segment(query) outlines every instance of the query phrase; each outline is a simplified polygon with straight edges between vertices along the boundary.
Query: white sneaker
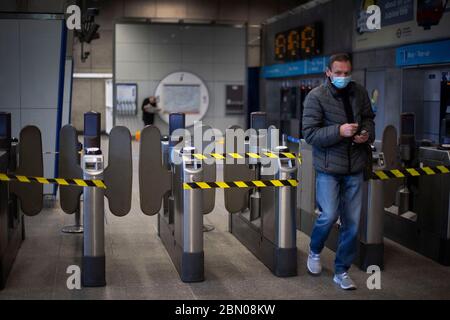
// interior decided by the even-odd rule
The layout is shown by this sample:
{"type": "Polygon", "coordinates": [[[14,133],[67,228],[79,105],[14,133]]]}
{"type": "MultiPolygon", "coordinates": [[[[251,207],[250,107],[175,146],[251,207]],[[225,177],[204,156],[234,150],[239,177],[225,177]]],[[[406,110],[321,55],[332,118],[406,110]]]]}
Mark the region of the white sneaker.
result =
{"type": "Polygon", "coordinates": [[[339,274],[335,274],[333,281],[341,287],[342,289],[347,290],[353,290],[357,289],[357,288],[355,284],[349,276],[347,272],[346,272],[339,274]]]}
{"type": "Polygon", "coordinates": [[[310,274],[317,276],[320,275],[321,271],[322,271],[322,267],[320,259],[320,254],[313,254],[315,253],[310,252],[308,256],[307,263],[307,268],[310,274]]]}

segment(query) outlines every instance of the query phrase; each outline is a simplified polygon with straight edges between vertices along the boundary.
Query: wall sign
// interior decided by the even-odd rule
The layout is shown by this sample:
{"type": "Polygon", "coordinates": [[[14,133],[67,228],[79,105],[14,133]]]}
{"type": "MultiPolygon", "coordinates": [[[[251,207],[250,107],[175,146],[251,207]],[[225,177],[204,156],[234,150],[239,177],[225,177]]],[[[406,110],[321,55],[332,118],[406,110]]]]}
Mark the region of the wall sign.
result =
{"type": "Polygon", "coordinates": [[[244,112],[244,86],[242,85],[226,85],[226,104],[225,102],[226,109],[226,114],[243,114],[244,112]]]}
{"type": "Polygon", "coordinates": [[[410,43],[427,41],[448,38],[450,27],[450,1],[444,0],[376,0],[375,4],[379,6],[381,10],[381,29],[368,32],[363,27],[366,21],[365,16],[365,11],[369,5],[374,4],[373,0],[358,0],[359,5],[355,14],[355,26],[353,47],[354,51],[401,45],[410,43]]]}
{"type": "Polygon", "coordinates": [[[117,83],[116,86],[116,115],[137,115],[137,103],[138,99],[137,92],[137,83],[117,83]]]}
{"type": "Polygon", "coordinates": [[[449,40],[435,42],[422,44],[411,45],[400,47],[396,49],[396,65],[400,67],[405,66],[428,64],[450,63],[450,40],[449,40]]]}
{"type": "Polygon", "coordinates": [[[275,50],[274,54],[276,60],[282,61],[286,60],[293,61],[291,60],[307,59],[321,54],[323,49],[322,46],[322,24],[318,22],[317,23],[306,25],[283,32],[277,33],[275,37],[275,50]]]}
{"type": "Polygon", "coordinates": [[[180,112],[186,114],[186,127],[192,126],[195,121],[201,120],[208,110],[209,104],[209,95],[208,90],[204,82],[195,74],[187,72],[175,72],[165,77],[158,85],[155,92],[155,95],[158,100],[158,105],[164,111],[158,114],[167,123],[169,123],[169,114],[173,112],[180,112]]]}
{"type": "Polygon", "coordinates": [[[329,61],[329,57],[328,56],[324,57],[319,57],[308,60],[302,60],[288,63],[278,64],[267,66],[262,67],[262,77],[267,79],[274,78],[281,78],[297,76],[313,74],[319,74],[325,72],[327,65],[329,61]]]}

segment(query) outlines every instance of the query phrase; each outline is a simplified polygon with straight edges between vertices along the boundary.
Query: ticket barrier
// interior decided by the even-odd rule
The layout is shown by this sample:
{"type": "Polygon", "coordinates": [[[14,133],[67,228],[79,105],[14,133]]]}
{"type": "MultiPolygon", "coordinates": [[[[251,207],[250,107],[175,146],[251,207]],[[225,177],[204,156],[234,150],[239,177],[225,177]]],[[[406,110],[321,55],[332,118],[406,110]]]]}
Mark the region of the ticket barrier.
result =
{"type": "MultiPolygon", "coordinates": [[[[297,272],[296,217],[296,188],[289,186],[278,187],[254,188],[236,188],[224,189],[225,206],[229,214],[229,231],[277,276],[281,277],[296,276],[297,272]]],[[[243,164],[241,158],[232,163],[228,158],[224,165],[224,181],[280,180],[296,179],[297,171],[297,159],[279,157],[290,150],[280,144],[278,131],[274,126],[268,127],[266,114],[262,112],[251,113],[251,127],[254,131],[245,142],[234,137],[232,146],[225,145],[226,152],[234,152],[238,153],[247,152],[258,154],[269,151],[275,158],[265,158],[263,163],[260,159],[247,158],[243,164]]],[[[236,126],[227,129],[227,135],[231,133],[237,138],[242,129],[236,126]]]]}
{"type": "Polygon", "coordinates": [[[105,251],[105,219],[104,196],[108,198],[110,212],[117,216],[125,216],[131,209],[132,170],[131,135],[127,128],[119,126],[114,127],[109,134],[108,166],[106,169],[100,141],[100,114],[95,112],[84,113],[84,148],[81,160],[81,167],[78,161],[78,134],[73,126],[67,125],[61,129],[60,138],[59,169],[60,176],[71,179],[103,180],[107,189],[88,186],[82,188],[77,186],[61,186],[60,193],[61,207],[66,214],[75,214],[80,206],[80,197],[83,193],[83,223],[84,227],[83,240],[82,275],[82,285],[86,287],[106,286],[105,267],[106,262],[105,251]]]}
{"type": "Polygon", "coordinates": [[[203,152],[193,147],[191,140],[185,139],[176,131],[185,129],[185,115],[180,113],[171,113],[169,119],[169,136],[162,137],[158,128],[154,126],[146,126],[141,133],[139,168],[139,181],[141,210],[147,215],[158,215],[158,234],[170,256],[183,282],[198,282],[204,279],[203,215],[209,213],[214,209],[215,199],[215,190],[189,189],[183,188],[183,183],[207,181],[216,181],[216,168],[215,163],[207,164],[191,155],[203,152]]]}
{"type": "MultiPolygon", "coordinates": [[[[20,183],[16,181],[2,181],[0,184],[0,290],[5,287],[7,279],[19,250],[22,243],[25,239],[25,232],[24,215],[31,216],[37,215],[43,209],[43,187],[41,184],[29,183],[20,183]]],[[[9,175],[42,176],[43,172],[43,164],[42,143],[40,130],[34,126],[26,126],[21,131],[18,140],[12,137],[11,132],[11,113],[0,112],[0,173],[9,175]]]]}

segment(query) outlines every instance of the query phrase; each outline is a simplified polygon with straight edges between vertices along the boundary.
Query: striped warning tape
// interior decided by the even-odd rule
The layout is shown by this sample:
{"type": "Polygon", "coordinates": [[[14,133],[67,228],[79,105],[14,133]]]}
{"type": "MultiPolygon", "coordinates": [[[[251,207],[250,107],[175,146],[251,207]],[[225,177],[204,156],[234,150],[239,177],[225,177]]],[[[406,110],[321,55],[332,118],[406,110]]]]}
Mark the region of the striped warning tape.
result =
{"type": "MultiPolygon", "coordinates": [[[[371,179],[376,180],[385,180],[398,178],[413,177],[430,175],[441,174],[445,174],[450,173],[450,166],[436,166],[432,167],[412,168],[407,168],[388,170],[380,170],[372,172],[371,179]]],[[[294,143],[300,143],[300,139],[296,138],[292,136],[287,136],[287,141],[294,143]]],[[[301,162],[301,156],[299,153],[299,158],[301,162]]]]}
{"type": "Polygon", "coordinates": [[[260,153],[253,153],[249,152],[247,153],[221,153],[199,154],[192,154],[192,156],[199,160],[212,159],[220,160],[227,159],[243,159],[247,158],[258,159],[277,159],[279,158],[284,159],[288,158],[289,159],[296,159],[297,155],[294,153],[285,152],[279,153],[266,152],[260,153]]]}
{"type": "MultiPolygon", "coordinates": [[[[274,187],[298,187],[298,181],[294,179],[288,180],[264,180],[242,181],[220,182],[201,182],[183,183],[183,188],[188,190],[193,189],[209,189],[214,188],[225,189],[229,188],[274,187]]],[[[47,178],[0,173],[0,181],[15,181],[23,183],[55,184],[65,186],[96,187],[105,189],[107,188],[103,180],[65,179],[67,178],[47,178]]],[[[384,180],[409,177],[426,176],[450,173],[450,166],[445,166],[441,165],[433,167],[410,168],[387,170],[379,170],[372,172],[371,180],[384,180]]]]}
{"type": "Polygon", "coordinates": [[[217,188],[221,189],[236,188],[242,188],[261,187],[259,188],[268,187],[295,187],[298,185],[298,181],[294,179],[289,180],[265,180],[243,181],[221,182],[199,182],[183,183],[183,189],[187,190],[196,189],[206,189],[217,188]]]}
{"type": "Polygon", "coordinates": [[[376,180],[385,180],[398,178],[413,177],[431,175],[442,174],[446,174],[450,173],[450,166],[445,166],[441,165],[439,166],[415,168],[407,168],[388,170],[380,170],[372,172],[371,179],[376,180]]]}
{"type": "Polygon", "coordinates": [[[0,173],[0,181],[16,181],[24,183],[30,183],[51,184],[55,184],[65,186],[95,187],[106,189],[106,185],[105,185],[103,180],[92,180],[76,179],[54,178],[49,178],[26,176],[20,175],[16,175],[0,173]]]}
{"type": "MultiPolygon", "coordinates": [[[[183,188],[187,190],[196,189],[206,189],[217,188],[221,189],[234,188],[269,187],[294,187],[298,186],[298,180],[256,180],[254,181],[242,181],[220,182],[202,182],[184,183],[183,188]]],[[[438,166],[434,167],[411,168],[388,170],[379,170],[372,172],[371,180],[384,180],[409,177],[425,176],[450,173],[450,166],[438,166]]]]}

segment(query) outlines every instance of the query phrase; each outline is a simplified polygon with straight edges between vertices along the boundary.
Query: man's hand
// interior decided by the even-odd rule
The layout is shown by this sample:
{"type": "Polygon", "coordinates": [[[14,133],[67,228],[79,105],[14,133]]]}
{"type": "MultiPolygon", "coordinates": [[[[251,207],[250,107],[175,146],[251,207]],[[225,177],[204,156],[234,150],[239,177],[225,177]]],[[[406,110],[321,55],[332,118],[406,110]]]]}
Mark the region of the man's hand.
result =
{"type": "Polygon", "coordinates": [[[364,130],[360,133],[362,134],[356,135],[354,136],[353,141],[358,144],[361,144],[367,142],[369,135],[367,131],[364,130]]]}
{"type": "Polygon", "coordinates": [[[342,125],[341,125],[339,129],[340,133],[341,136],[344,137],[348,138],[353,137],[356,132],[357,132],[358,128],[359,125],[356,123],[350,123],[352,124],[347,123],[342,125]]]}

